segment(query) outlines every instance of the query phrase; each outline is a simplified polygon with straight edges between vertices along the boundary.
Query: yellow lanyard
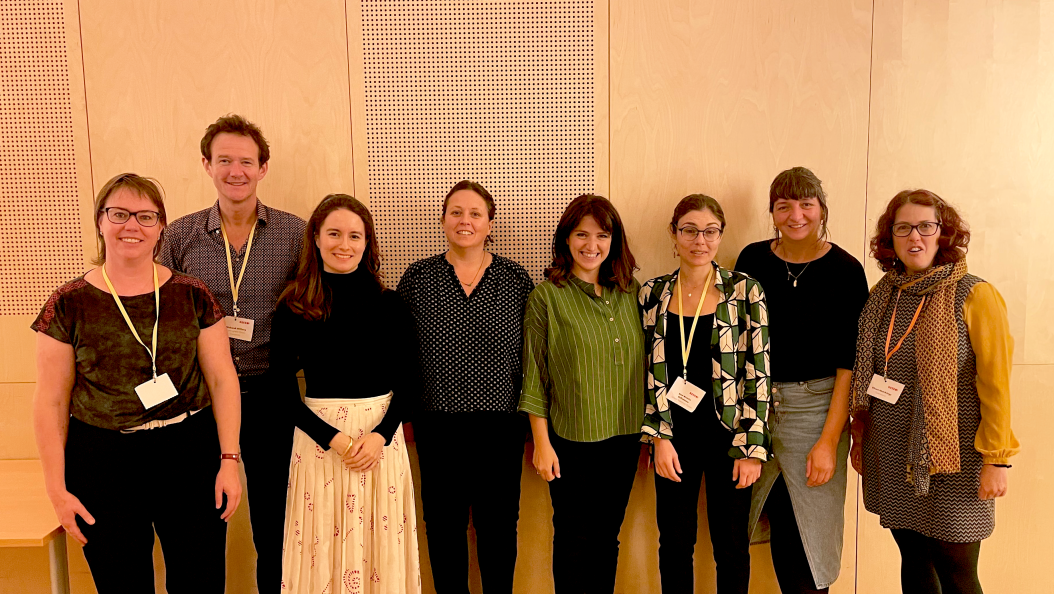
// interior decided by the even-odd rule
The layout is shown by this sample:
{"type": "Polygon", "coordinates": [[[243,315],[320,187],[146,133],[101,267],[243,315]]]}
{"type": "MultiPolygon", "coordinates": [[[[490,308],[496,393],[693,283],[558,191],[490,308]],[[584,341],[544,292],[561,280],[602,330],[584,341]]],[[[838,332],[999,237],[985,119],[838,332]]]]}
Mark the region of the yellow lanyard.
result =
{"type": "Polygon", "coordinates": [[[714,270],[711,265],[703,286],[704,290],[700,297],[687,341],[685,340],[685,336],[683,320],[683,306],[682,295],[680,287],[680,278],[678,277],[675,289],[676,289],[679,308],[679,326],[681,341],[681,349],[683,372],[682,378],[687,382],[687,365],[694,336],[702,305],[706,298],[713,276],[714,270]]]}
{"type": "Polygon", "coordinates": [[[235,281],[232,261],[230,253],[230,243],[221,219],[221,230],[225,244],[225,250],[232,293],[234,318],[237,319],[239,311],[238,302],[238,296],[240,285],[243,279],[251,248],[256,226],[255,222],[251,229],[246,244],[246,250],[240,272],[236,281],[235,281]]]}
{"type": "Polygon", "coordinates": [[[152,343],[152,347],[147,347],[140,337],[106,273],[104,264],[100,269],[103,279],[116,303],[119,310],[136,340],[147,350],[151,358],[153,379],[156,383],[157,378],[156,367],[156,359],[159,315],[160,309],[159,284],[157,266],[153,264],[153,280],[156,309],[155,323],[153,328],[152,343]]]}

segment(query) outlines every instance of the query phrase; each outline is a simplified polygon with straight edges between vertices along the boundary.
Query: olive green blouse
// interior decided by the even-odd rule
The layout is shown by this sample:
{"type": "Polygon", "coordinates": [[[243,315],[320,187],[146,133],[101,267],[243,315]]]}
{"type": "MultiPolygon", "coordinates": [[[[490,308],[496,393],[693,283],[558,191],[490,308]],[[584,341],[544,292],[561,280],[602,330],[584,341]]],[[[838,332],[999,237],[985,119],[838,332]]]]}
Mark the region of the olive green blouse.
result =
{"type": "Polygon", "coordinates": [[[615,436],[639,433],[644,407],[644,359],[643,334],[637,300],[639,285],[635,280],[629,292],[603,288],[600,296],[596,295],[594,285],[572,276],[566,286],[558,287],[550,281],[541,282],[530,294],[525,319],[524,380],[517,410],[548,419],[555,433],[565,439],[584,442],[595,442],[615,436]]]}

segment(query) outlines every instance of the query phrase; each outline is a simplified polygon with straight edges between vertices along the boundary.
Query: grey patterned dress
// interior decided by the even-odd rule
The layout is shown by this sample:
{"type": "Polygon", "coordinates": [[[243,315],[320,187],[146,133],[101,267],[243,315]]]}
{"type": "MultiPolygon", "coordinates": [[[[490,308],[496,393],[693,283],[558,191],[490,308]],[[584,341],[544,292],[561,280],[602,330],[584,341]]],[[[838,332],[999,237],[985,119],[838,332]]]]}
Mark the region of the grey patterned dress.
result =
{"type": "MultiPolygon", "coordinates": [[[[895,405],[870,397],[870,420],[865,431],[863,443],[863,495],[866,509],[880,516],[881,526],[892,529],[911,529],[931,538],[958,543],[975,542],[988,537],[994,529],[994,500],[981,501],[978,497],[982,456],[973,445],[980,421],[980,401],[976,387],[975,357],[962,313],[964,303],[973,286],[984,280],[968,274],[957,283],[955,298],[956,319],[958,330],[958,422],[961,471],[953,474],[936,474],[931,477],[928,495],[915,495],[915,487],[907,479],[908,453],[912,436],[925,434],[921,427],[913,427],[913,418],[921,418],[914,412],[922,403],[918,387],[915,348],[916,331],[908,335],[900,349],[894,353],[889,362],[888,378],[906,385],[902,395],[895,405]]],[[[900,297],[890,348],[903,336],[922,297],[905,289],[900,297]]],[[[874,340],[874,367],[879,372],[883,368],[885,340],[883,336],[874,340]]],[[[891,299],[878,327],[882,331],[888,328],[895,301],[891,299]]]]}

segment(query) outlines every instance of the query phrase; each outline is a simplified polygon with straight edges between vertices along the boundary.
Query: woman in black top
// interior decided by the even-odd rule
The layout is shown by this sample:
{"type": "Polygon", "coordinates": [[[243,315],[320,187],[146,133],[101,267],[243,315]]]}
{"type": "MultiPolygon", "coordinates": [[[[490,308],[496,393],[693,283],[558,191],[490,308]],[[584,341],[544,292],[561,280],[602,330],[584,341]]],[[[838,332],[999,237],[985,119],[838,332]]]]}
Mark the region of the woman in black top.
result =
{"type": "Polygon", "coordinates": [[[385,583],[391,591],[420,592],[420,580],[413,487],[407,452],[401,428],[406,403],[417,390],[414,334],[409,313],[396,293],[385,289],[380,281],[378,245],[370,212],[358,201],[347,195],[333,194],[322,200],[308,221],[297,275],[281,296],[273,324],[270,368],[296,425],[287,499],[283,576],[283,592],[320,592],[330,584],[344,583],[352,592],[371,583],[385,583]],[[309,396],[301,402],[296,374],[303,369],[309,396]]]}
{"type": "Polygon", "coordinates": [[[37,332],[37,387],[34,399],[34,423],[47,492],[63,528],[82,544],[98,593],[154,591],[153,550],[156,532],[163,546],[169,593],[224,593],[226,523],[238,506],[242,490],[237,466],[240,404],[237,380],[220,306],[201,280],[174,272],[155,262],[167,220],[161,190],[154,180],[129,173],[116,176],[103,186],[95,202],[95,226],[100,240],[99,266],[56,289],[31,327],[37,332]]]}
{"type": "Polygon", "coordinates": [[[757,279],[765,289],[769,310],[774,421],[773,432],[774,461],[766,464],[760,480],[755,484],[751,518],[751,531],[763,509],[770,519],[772,560],[782,593],[823,592],[836,580],[840,568],[849,440],[847,428],[848,397],[855,354],[857,320],[869,291],[860,261],[826,239],[828,208],[820,180],[807,168],[797,167],[780,173],[771,184],[769,202],[777,238],[747,245],[739,255],[735,268],[757,279]]]}
{"type": "Polygon", "coordinates": [[[485,250],[490,241],[495,205],[490,193],[478,183],[462,180],[445,196],[441,221],[449,246],[448,251],[413,263],[400,280],[398,291],[410,308],[416,326],[423,383],[422,399],[412,418],[421,472],[423,503],[434,586],[439,594],[468,592],[468,565],[467,534],[470,510],[477,537],[480,574],[486,593],[512,593],[516,554],[521,472],[526,426],[516,409],[522,378],[521,358],[524,311],[533,284],[523,266],[485,250]],[[485,446],[472,449],[471,465],[485,472],[450,472],[450,432],[469,429],[487,434],[485,446]]]}

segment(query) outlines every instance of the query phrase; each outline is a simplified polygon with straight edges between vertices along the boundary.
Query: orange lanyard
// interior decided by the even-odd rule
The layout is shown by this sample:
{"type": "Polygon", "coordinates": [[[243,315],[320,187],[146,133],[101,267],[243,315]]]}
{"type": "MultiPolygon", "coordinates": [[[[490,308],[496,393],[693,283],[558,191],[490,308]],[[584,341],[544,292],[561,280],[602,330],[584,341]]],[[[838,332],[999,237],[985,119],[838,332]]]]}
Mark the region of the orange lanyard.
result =
{"type": "Polygon", "coordinates": [[[891,340],[894,325],[896,321],[896,312],[902,290],[898,289],[898,293],[895,303],[893,312],[887,334],[885,345],[885,365],[883,377],[888,376],[888,363],[893,354],[900,349],[904,341],[913,329],[926,302],[926,296],[923,297],[905,333],[891,350],[889,345],[891,340]]]}

